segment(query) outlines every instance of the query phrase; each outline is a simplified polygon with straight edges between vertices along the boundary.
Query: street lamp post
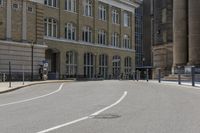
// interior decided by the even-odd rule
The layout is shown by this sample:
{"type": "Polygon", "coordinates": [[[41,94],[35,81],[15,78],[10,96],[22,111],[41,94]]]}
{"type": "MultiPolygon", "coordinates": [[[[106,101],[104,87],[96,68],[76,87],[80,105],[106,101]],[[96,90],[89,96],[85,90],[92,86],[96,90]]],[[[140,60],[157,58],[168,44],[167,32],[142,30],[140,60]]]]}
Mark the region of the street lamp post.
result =
{"type": "Polygon", "coordinates": [[[32,40],[31,49],[31,81],[33,81],[33,52],[34,44],[32,40]]]}
{"type": "Polygon", "coordinates": [[[97,65],[97,54],[95,54],[95,79],[97,79],[97,67],[96,69],[97,65]]]}

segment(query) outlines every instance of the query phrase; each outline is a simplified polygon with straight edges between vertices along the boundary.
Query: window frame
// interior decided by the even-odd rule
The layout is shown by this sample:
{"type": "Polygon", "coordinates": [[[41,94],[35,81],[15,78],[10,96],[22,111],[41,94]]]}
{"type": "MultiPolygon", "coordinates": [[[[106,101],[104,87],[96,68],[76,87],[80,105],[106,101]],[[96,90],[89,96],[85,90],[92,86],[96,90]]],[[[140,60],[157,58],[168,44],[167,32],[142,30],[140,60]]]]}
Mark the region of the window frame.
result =
{"type": "Polygon", "coordinates": [[[83,1],[84,9],[83,15],[85,16],[92,17],[93,13],[93,4],[92,0],[85,0],[83,1]]]}
{"type": "Polygon", "coordinates": [[[70,40],[71,40],[75,41],[76,39],[76,28],[74,24],[72,23],[67,23],[65,26],[65,39],[70,40]],[[71,34],[71,36],[68,35],[71,34]]]}
{"type": "Polygon", "coordinates": [[[67,11],[76,13],[76,9],[77,11],[76,6],[76,0],[65,0],[65,10],[67,11]]]}
{"type": "Polygon", "coordinates": [[[77,61],[78,55],[77,57],[77,52],[73,51],[67,51],[66,54],[66,74],[69,76],[75,76],[77,73],[77,61]]]}
{"type": "Polygon", "coordinates": [[[84,28],[83,26],[82,35],[82,40],[83,42],[92,43],[92,30],[89,26],[85,26],[84,28]]]}
{"type": "Polygon", "coordinates": [[[45,18],[44,21],[45,35],[45,36],[50,37],[57,38],[57,36],[58,30],[57,32],[58,28],[58,22],[53,18],[45,18]]]}

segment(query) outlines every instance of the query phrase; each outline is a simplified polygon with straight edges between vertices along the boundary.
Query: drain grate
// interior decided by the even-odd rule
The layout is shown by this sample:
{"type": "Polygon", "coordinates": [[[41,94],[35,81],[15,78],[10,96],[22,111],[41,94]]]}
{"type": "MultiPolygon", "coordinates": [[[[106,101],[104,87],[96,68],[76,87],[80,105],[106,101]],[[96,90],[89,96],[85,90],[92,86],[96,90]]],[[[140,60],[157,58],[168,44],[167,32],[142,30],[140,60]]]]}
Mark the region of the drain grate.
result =
{"type": "Polygon", "coordinates": [[[98,114],[100,115],[91,116],[91,118],[96,119],[115,119],[121,117],[120,115],[114,114],[98,114]]]}

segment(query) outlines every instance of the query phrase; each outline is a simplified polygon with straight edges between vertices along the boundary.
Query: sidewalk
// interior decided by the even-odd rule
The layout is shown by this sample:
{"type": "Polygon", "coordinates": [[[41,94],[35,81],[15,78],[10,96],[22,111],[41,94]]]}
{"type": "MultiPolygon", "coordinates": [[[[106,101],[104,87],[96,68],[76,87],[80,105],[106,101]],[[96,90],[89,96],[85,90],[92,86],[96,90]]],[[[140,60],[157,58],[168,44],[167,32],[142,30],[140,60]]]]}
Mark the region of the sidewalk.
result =
{"type": "Polygon", "coordinates": [[[9,82],[0,82],[0,94],[3,93],[9,92],[12,91],[25,87],[38,84],[54,83],[58,83],[69,82],[75,81],[73,80],[48,80],[46,81],[36,81],[32,82],[28,81],[24,82],[24,84],[23,86],[23,82],[12,82],[11,85],[11,89],[9,86],[9,82]]]}
{"type": "MultiPolygon", "coordinates": [[[[149,80],[150,83],[157,83],[162,84],[175,85],[179,86],[188,87],[193,87],[191,82],[186,82],[182,81],[181,84],[181,85],[178,84],[178,81],[161,81],[161,83],[158,82],[158,80],[149,80]]],[[[195,86],[194,87],[200,88],[200,82],[195,82],[195,86]]],[[[142,81],[147,82],[145,80],[142,81]]]]}

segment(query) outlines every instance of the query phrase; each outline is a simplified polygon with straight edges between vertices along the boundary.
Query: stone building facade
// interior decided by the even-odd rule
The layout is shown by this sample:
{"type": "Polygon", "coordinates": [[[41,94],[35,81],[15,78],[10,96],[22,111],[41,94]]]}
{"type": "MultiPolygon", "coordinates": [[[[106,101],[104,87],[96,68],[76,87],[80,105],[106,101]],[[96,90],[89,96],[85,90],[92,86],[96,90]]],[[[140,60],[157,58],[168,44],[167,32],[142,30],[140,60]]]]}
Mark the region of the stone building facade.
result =
{"type": "Polygon", "coordinates": [[[123,74],[125,78],[132,74],[135,68],[135,15],[134,17],[135,8],[139,5],[133,1],[101,0],[71,0],[73,1],[65,0],[61,0],[54,5],[49,4],[48,1],[44,7],[44,17],[46,22],[45,31],[45,44],[49,46],[46,52],[46,58],[49,63],[49,78],[65,78],[79,76],[77,77],[93,78],[97,76],[100,76],[104,78],[117,78],[123,74]],[[48,33],[49,28],[53,28],[55,26],[55,31],[48,33]],[[48,26],[49,22],[47,21],[54,22],[50,27],[48,26]]]}
{"type": "Polygon", "coordinates": [[[138,7],[138,3],[133,0],[125,0],[123,1],[111,0],[46,0],[42,1],[38,0],[0,0],[4,3],[0,5],[0,17],[0,66],[0,72],[7,72],[8,68],[8,60],[13,64],[13,72],[20,73],[22,72],[22,65],[25,65],[25,71],[30,73],[31,48],[34,43],[34,75],[38,74],[39,65],[44,60],[48,60],[49,76],[50,79],[60,79],[80,76],[78,77],[92,78],[99,76],[106,78],[118,78],[120,74],[126,77],[132,74],[135,68],[135,8],[138,7]]]}
{"type": "Polygon", "coordinates": [[[10,61],[11,65],[12,75],[13,80],[20,80],[22,77],[22,72],[24,71],[27,78],[30,79],[32,68],[32,44],[33,46],[34,57],[33,60],[33,72],[36,78],[37,78],[39,66],[44,59],[45,61],[45,49],[47,48],[43,43],[43,7],[42,3],[38,3],[33,0],[25,1],[27,0],[0,0],[0,73],[8,73],[9,65],[8,65],[10,61]]]}
{"type": "Polygon", "coordinates": [[[152,24],[152,29],[153,37],[152,35],[153,42],[152,40],[153,64],[153,78],[157,78],[158,74],[158,70],[160,69],[163,77],[168,75],[172,73],[171,72],[173,64],[173,0],[152,0],[151,3],[153,11],[152,16],[151,14],[152,24]]]}
{"type": "Polygon", "coordinates": [[[174,19],[173,23],[174,29],[174,61],[173,65],[175,69],[178,66],[195,66],[199,68],[200,64],[200,52],[199,54],[200,46],[199,44],[200,40],[200,28],[199,30],[200,22],[200,16],[199,12],[200,10],[199,5],[200,7],[200,1],[198,0],[194,1],[190,0],[177,0],[175,1],[174,2],[174,19]]]}

